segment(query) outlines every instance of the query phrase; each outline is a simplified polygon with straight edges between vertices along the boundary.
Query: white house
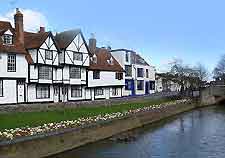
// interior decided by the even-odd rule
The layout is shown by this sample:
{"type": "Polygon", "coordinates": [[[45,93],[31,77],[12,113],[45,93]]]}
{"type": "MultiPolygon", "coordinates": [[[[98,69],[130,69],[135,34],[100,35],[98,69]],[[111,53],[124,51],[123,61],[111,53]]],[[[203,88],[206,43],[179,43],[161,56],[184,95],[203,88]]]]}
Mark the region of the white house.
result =
{"type": "Polygon", "coordinates": [[[167,73],[157,73],[156,76],[156,92],[168,92],[172,91],[173,92],[177,92],[181,90],[181,86],[177,83],[173,81],[170,79],[168,78],[174,78],[174,77],[167,73]]]}
{"type": "Polygon", "coordinates": [[[62,96],[61,102],[62,101],[69,101],[82,100],[91,99],[90,91],[86,91],[87,81],[87,68],[89,67],[90,63],[90,55],[91,55],[89,51],[88,46],[82,33],[81,30],[77,29],[78,30],[71,30],[59,33],[56,34],[55,38],[60,48],[61,52],[59,56],[59,64],[61,65],[62,69],[62,80],[63,84],[61,85],[60,92],[60,96],[62,96]]]}
{"type": "Polygon", "coordinates": [[[125,81],[124,80],[124,76],[125,74],[123,69],[117,61],[112,55],[107,48],[96,48],[96,39],[92,38],[89,41],[89,47],[91,51],[92,55],[90,63],[90,67],[88,69],[88,86],[87,91],[90,91],[92,100],[99,99],[106,99],[118,97],[122,97],[122,93],[125,81]]]}
{"type": "Polygon", "coordinates": [[[51,32],[45,32],[44,27],[41,27],[39,32],[35,33],[28,32],[24,32],[24,45],[27,51],[32,58],[32,62],[28,66],[28,74],[27,79],[28,77],[27,94],[27,102],[58,102],[60,98],[59,91],[59,87],[62,82],[62,69],[59,65],[59,57],[60,51],[51,32]]]}
{"type": "Polygon", "coordinates": [[[15,29],[13,28],[9,22],[1,21],[0,22],[0,104],[21,103],[25,102],[26,98],[26,90],[25,86],[27,81],[26,79],[28,71],[28,67],[27,62],[30,61],[30,57],[27,54],[23,46],[24,43],[23,38],[23,16],[18,9],[15,15],[14,14],[15,25],[15,29]]]}
{"type": "Polygon", "coordinates": [[[156,73],[155,67],[148,64],[140,55],[133,51],[125,49],[118,49],[114,50],[111,50],[111,53],[120,64],[126,72],[125,77],[125,87],[123,91],[123,95],[125,96],[134,95],[147,95],[155,92],[155,71],[156,73]]]}

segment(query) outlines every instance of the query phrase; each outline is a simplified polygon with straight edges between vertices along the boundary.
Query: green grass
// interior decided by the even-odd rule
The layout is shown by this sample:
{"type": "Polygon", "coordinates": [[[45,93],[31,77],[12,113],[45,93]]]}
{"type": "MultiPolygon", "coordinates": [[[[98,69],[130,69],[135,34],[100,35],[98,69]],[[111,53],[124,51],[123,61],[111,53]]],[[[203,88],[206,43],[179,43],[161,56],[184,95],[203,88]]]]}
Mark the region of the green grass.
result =
{"type": "Polygon", "coordinates": [[[147,100],[138,101],[130,103],[122,104],[118,104],[113,106],[107,107],[84,107],[69,109],[70,108],[64,109],[60,109],[48,111],[38,112],[26,112],[16,113],[4,114],[0,114],[0,132],[4,129],[16,128],[28,126],[31,127],[42,125],[45,123],[55,122],[59,122],[63,120],[74,120],[81,117],[86,117],[95,116],[101,114],[111,113],[118,112],[126,111],[131,109],[135,109],[155,104],[159,104],[165,102],[171,101],[171,99],[153,99],[149,100],[145,99],[147,100]]]}

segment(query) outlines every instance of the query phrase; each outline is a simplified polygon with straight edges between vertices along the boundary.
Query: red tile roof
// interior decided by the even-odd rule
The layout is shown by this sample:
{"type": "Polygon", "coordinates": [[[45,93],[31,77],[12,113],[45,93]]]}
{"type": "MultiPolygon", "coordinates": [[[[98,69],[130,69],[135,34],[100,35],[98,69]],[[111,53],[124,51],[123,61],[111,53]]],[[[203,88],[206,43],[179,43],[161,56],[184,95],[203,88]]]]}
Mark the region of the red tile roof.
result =
{"type": "Polygon", "coordinates": [[[49,36],[50,32],[42,32],[38,33],[24,32],[24,44],[26,49],[37,48],[39,48],[44,42],[47,38],[49,36]]]}
{"type": "Polygon", "coordinates": [[[94,63],[92,60],[90,63],[90,67],[87,69],[91,70],[95,70],[110,71],[120,72],[124,72],[123,68],[121,66],[117,61],[111,54],[107,49],[103,48],[96,48],[95,54],[94,52],[93,55],[94,53],[97,57],[97,63],[94,63]],[[112,56],[113,61],[112,59],[112,64],[111,64],[107,61],[111,59],[112,56]]]}
{"type": "Polygon", "coordinates": [[[3,42],[1,38],[0,39],[0,53],[9,52],[9,53],[24,54],[26,58],[28,63],[32,63],[33,62],[31,57],[29,53],[26,50],[22,44],[20,44],[17,40],[16,42],[15,33],[14,27],[13,29],[10,23],[11,22],[0,21],[0,35],[3,35],[5,31],[10,30],[13,34],[14,35],[13,38],[14,43],[11,45],[7,45],[3,44],[3,42]]]}

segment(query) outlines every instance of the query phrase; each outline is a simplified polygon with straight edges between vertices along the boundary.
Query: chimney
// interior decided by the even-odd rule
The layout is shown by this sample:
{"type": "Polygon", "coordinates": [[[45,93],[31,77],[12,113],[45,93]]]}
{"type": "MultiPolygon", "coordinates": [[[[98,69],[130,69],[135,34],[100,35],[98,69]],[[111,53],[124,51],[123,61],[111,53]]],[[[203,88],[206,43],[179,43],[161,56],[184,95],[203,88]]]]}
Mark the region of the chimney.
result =
{"type": "Polygon", "coordinates": [[[96,48],[96,44],[97,42],[93,33],[92,32],[91,37],[89,40],[89,48],[92,54],[93,53],[94,55],[96,48]]]}
{"type": "Polygon", "coordinates": [[[45,31],[45,27],[40,27],[39,33],[44,33],[45,31]]]}
{"type": "Polygon", "coordinates": [[[16,36],[16,41],[17,41],[24,45],[24,32],[23,19],[23,15],[19,10],[19,8],[16,8],[16,14],[14,16],[15,28],[16,34],[15,32],[16,36]]]}

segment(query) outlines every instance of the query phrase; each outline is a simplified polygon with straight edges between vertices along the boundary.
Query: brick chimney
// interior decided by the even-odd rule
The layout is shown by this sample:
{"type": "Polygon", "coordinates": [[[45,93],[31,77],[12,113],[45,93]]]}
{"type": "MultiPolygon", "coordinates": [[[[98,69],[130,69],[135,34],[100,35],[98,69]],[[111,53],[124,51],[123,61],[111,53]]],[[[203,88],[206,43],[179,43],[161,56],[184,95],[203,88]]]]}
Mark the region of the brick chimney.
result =
{"type": "Polygon", "coordinates": [[[23,15],[19,10],[19,8],[16,8],[16,14],[14,16],[15,27],[16,35],[16,41],[17,41],[24,45],[24,32],[23,19],[23,15]]]}
{"type": "Polygon", "coordinates": [[[92,54],[93,53],[94,54],[95,53],[97,40],[96,40],[94,35],[92,32],[91,37],[89,40],[89,48],[92,54]]]}
{"type": "Polygon", "coordinates": [[[44,33],[45,31],[45,27],[40,27],[39,33],[44,33]]]}

